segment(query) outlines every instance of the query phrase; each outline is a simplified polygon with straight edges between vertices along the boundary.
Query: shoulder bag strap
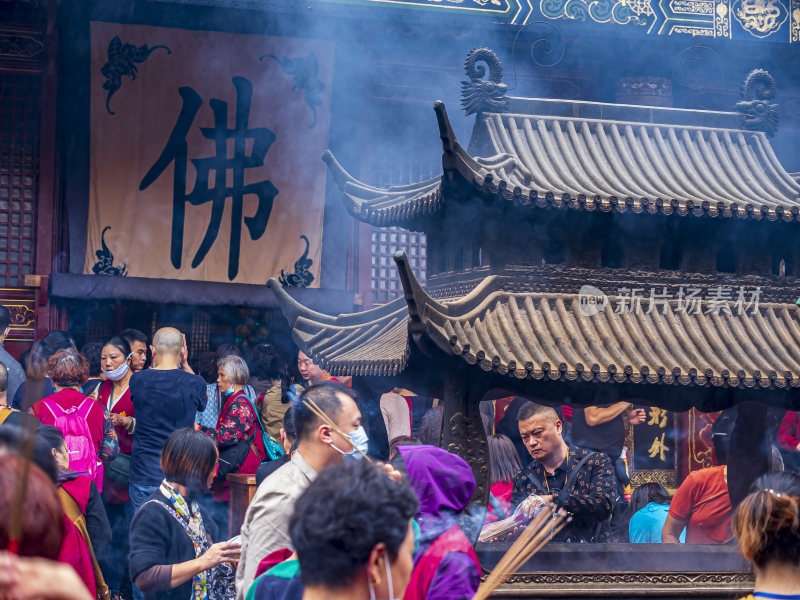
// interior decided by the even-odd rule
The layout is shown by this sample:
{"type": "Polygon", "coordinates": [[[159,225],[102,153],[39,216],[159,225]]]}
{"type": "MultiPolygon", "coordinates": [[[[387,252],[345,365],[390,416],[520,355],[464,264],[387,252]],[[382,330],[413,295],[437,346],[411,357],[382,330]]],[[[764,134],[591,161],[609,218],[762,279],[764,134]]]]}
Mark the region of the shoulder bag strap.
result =
{"type": "Polygon", "coordinates": [[[525,474],[526,476],[542,495],[546,495],[549,493],[541,483],[534,476],[530,469],[527,469],[525,474]]]}
{"type": "Polygon", "coordinates": [[[562,491],[567,491],[571,490],[574,484],[577,477],[578,473],[585,463],[591,458],[597,454],[596,452],[590,452],[581,459],[569,475],[564,488],[562,491]]]}

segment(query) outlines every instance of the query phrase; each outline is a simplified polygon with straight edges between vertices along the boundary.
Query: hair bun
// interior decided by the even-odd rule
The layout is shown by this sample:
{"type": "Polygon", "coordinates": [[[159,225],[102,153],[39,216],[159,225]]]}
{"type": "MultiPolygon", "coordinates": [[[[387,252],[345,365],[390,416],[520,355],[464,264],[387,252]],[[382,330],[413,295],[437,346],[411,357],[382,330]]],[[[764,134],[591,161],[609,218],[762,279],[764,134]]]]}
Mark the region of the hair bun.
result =
{"type": "Polygon", "coordinates": [[[777,532],[786,529],[796,531],[800,522],[800,503],[797,497],[791,496],[769,489],[762,492],[769,496],[769,501],[765,504],[768,511],[764,525],[767,530],[777,532]]]}

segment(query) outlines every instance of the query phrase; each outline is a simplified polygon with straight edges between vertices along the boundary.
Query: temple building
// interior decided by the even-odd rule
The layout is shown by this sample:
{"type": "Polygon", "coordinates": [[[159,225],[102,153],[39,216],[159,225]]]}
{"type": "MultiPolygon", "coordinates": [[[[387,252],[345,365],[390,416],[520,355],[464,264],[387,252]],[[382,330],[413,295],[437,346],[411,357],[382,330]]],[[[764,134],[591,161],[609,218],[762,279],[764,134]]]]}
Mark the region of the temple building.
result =
{"type": "Polygon", "coordinates": [[[488,455],[478,402],[499,395],[519,395],[550,404],[592,405],[603,386],[613,386],[615,397],[651,407],[649,426],[633,433],[634,482],[659,481],[674,489],[686,473],[678,467],[673,446],[682,438],[693,438],[686,418],[675,425],[658,411],[718,411],[749,400],[784,408],[798,407],[796,388],[800,385],[800,319],[795,272],[800,257],[794,235],[800,215],[800,176],[786,172],[769,143],[776,127],[775,82],[765,70],[752,71],[744,82],[742,100],[728,112],[507,97],[500,61],[485,47],[468,54],[462,94],[462,107],[477,116],[467,150],[457,140],[443,102],[433,106],[443,149],[441,176],[406,186],[378,188],[351,178],[329,152],[325,156],[351,216],[376,227],[399,227],[427,234],[427,287],[420,284],[403,252],[394,256],[405,295],[383,306],[355,314],[322,315],[293,300],[275,280],[271,281],[298,346],[333,374],[378,379],[444,400],[443,444],[470,461],[479,485],[474,499],[485,502],[488,492],[488,455]]]}
{"type": "MultiPolygon", "coordinates": [[[[16,358],[52,330],[68,330],[80,348],[134,326],[149,336],[166,324],[186,332],[191,362],[230,341],[244,350],[272,343],[292,362],[299,346],[372,399],[379,388],[398,385],[444,404],[443,445],[468,458],[480,483],[475,502],[485,502],[487,465],[479,402],[519,395],[555,406],[585,406],[603,395],[645,406],[648,416],[625,440],[634,484],[656,481],[673,490],[691,471],[714,464],[710,430],[721,408],[740,406],[757,437],[782,410],[799,407],[792,397],[800,384],[797,309],[800,250],[794,235],[800,215],[800,0],[304,0],[0,0],[0,301],[12,314],[11,333],[3,345],[16,358]]],[[[609,547],[549,550],[499,596],[741,596],[752,591],[751,576],[736,551],[686,548],[645,552],[609,547]]]]}

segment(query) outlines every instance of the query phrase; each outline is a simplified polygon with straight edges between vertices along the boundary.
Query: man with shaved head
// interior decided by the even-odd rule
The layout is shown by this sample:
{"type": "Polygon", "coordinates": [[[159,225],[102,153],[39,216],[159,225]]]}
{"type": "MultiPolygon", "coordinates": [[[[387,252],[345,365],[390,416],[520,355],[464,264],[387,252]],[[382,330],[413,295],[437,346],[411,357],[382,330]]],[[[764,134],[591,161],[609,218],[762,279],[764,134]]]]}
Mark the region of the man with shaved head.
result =
{"type": "Polygon", "coordinates": [[[205,380],[187,369],[187,353],[184,335],[176,328],[164,327],[155,333],[151,347],[153,358],[152,368],[136,372],[131,376],[129,387],[136,416],[136,427],[129,469],[130,495],[132,507],[137,510],[150,494],[157,490],[164,476],[160,466],[160,452],[169,435],[177,429],[194,427],[195,412],[204,410],[207,400],[205,380]]]}
{"type": "Polygon", "coordinates": [[[555,410],[549,407],[528,402],[519,409],[519,429],[522,440],[533,460],[514,477],[512,500],[515,506],[531,495],[537,495],[572,514],[572,521],[555,537],[556,541],[580,542],[597,542],[610,541],[609,529],[601,526],[610,518],[615,499],[615,482],[612,464],[607,455],[568,445],[562,437],[563,425],[555,410]]]}

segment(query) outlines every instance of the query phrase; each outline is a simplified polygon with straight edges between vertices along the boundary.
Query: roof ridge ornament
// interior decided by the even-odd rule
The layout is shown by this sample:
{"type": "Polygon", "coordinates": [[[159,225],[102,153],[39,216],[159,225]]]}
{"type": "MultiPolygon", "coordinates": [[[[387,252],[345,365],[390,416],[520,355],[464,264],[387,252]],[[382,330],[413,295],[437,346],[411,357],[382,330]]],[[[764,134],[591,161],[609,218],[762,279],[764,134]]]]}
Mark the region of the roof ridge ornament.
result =
{"type": "Polygon", "coordinates": [[[764,69],[755,69],[748,74],[744,81],[742,91],[743,101],[736,103],[736,109],[742,117],[742,128],[753,131],[762,131],[772,138],[776,133],[778,122],[777,104],[769,102],[775,97],[776,89],[776,84],[772,75],[764,69]]]}
{"type": "Polygon", "coordinates": [[[461,103],[466,115],[486,112],[499,113],[509,111],[509,102],[505,95],[509,87],[502,82],[503,68],[501,61],[493,51],[486,47],[482,47],[471,50],[465,60],[464,70],[471,81],[462,81],[462,96],[461,103]],[[476,63],[485,63],[489,69],[488,76],[484,66],[476,63]]]}

